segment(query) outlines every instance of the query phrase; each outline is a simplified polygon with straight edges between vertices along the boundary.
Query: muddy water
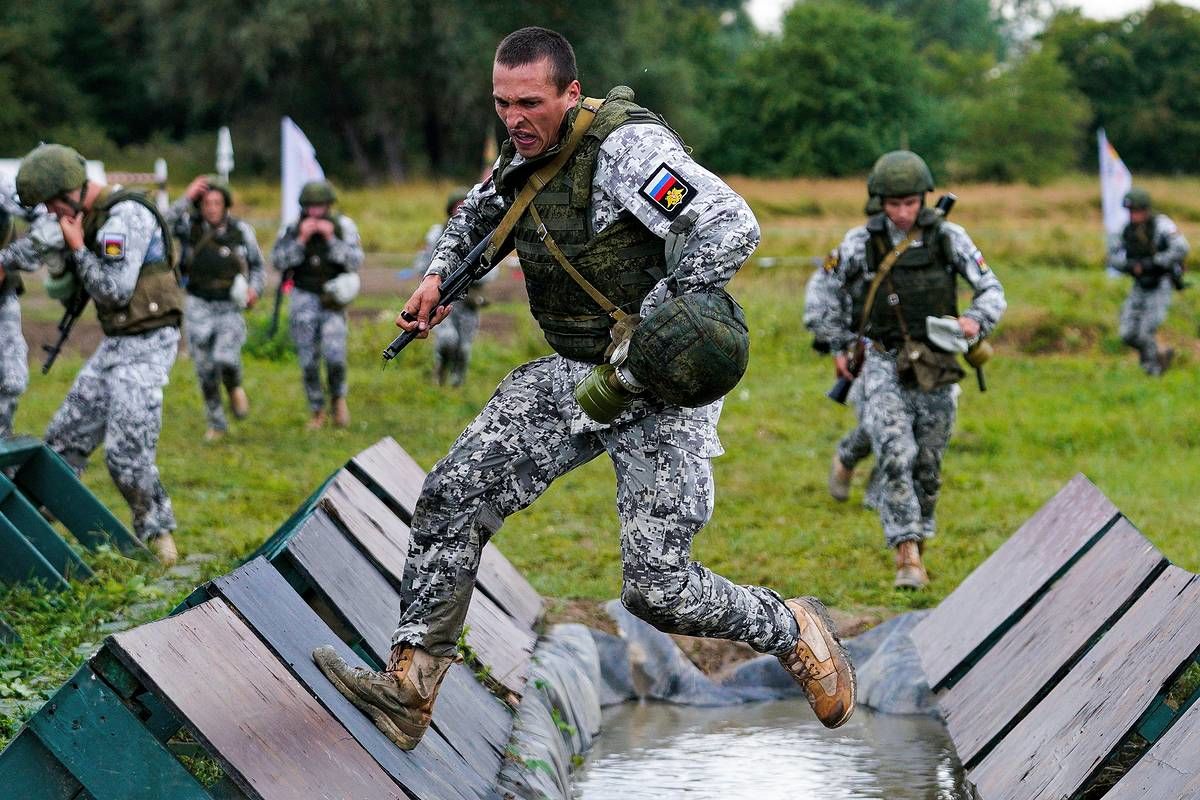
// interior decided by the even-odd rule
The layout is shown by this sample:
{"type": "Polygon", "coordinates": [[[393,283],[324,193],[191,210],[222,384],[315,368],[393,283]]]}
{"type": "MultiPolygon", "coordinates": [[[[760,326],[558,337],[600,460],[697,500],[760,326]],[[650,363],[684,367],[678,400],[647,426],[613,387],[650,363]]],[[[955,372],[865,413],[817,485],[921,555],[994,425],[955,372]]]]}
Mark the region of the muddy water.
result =
{"type": "Polygon", "coordinates": [[[602,733],[573,782],[577,800],[632,800],[682,797],[691,800],[747,798],[753,800],[967,800],[972,795],[964,788],[960,764],[942,724],[929,718],[875,714],[860,708],[844,727],[828,732],[815,720],[803,699],[720,708],[697,708],[658,704],[626,704],[606,709],[602,733]]]}

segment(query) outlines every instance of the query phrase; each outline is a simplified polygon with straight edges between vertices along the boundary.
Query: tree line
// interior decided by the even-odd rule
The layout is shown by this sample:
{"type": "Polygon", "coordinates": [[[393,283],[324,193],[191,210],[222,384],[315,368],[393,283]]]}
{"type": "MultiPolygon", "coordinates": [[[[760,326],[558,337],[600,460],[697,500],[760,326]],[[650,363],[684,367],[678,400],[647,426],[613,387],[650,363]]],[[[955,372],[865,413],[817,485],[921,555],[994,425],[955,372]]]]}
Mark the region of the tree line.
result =
{"type": "Polygon", "coordinates": [[[502,137],[490,103],[490,64],[495,45],[508,31],[533,23],[560,30],[575,44],[585,93],[597,94],[620,82],[634,87],[639,101],[664,115],[704,163],[721,172],[766,176],[862,174],[880,152],[902,146],[920,151],[938,170],[963,178],[1040,182],[1094,162],[1094,128],[1104,126],[1132,170],[1169,173],[1195,170],[1200,106],[1200,12],[1168,2],[1114,21],[1095,21],[1047,0],[800,0],[785,14],[779,33],[759,33],[739,0],[211,0],[41,0],[0,7],[0,155],[21,155],[40,140],[67,142],[120,166],[145,168],[154,155],[166,155],[176,174],[210,169],[217,126],[232,127],[240,175],[271,175],[278,169],[278,118],[289,114],[307,132],[328,172],[342,180],[365,182],[476,174],[488,136],[502,137]]]}

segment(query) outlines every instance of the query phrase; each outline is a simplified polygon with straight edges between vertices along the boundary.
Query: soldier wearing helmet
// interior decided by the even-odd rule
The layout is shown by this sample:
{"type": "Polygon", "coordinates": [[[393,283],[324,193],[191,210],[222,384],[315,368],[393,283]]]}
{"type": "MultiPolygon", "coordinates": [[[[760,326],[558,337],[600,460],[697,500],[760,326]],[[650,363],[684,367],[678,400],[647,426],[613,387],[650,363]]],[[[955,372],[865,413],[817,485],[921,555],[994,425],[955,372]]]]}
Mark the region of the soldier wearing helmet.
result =
{"type": "Polygon", "coordinates": [[[854,672],[821,604],[811,597],[786,600],[768,588],[735,584],[691,559],[691,543],[714,511],[711,459],[722,452],[716,428],[722,400],[746,366],[748,338],[741,311],[723,288],[758,245],[760,229],[747,203],[715,175],[696,163],[662,118],[635,103],[632,89],[617,87],[600,100],[582,96],[572,47],[560,34],[541,28],[524,28],[503,39],[496,52],[492,73],[494,107],[509,132],[491,177],[472,190],[437,244],[431,265],[396,325],[425,334],[446,317],[437,304],[442,279],[508,215],[532,311],[553,353],[515,368],[429,476],[416,506],[391,659],[382,673],[353,670],[328,647],[313,654],[323,672],[399,746],[412,749],[428,726],[435,689],[452,661],[472,593],[482,548],[507,516],[535,501],[556,478],[606,452],[614,464],[623,567],[622,602],[635,614],[664,631],[745,641],[760,652],[776,655],[804,689],[820,720],[831,728],[846,722],[854,708],[854,672]]]}
{"type": "Polygon", "coordinates": [[[1159,347],[1156,331],[1166,318],[1174,288],[1183,288],[1182,276],[1189,245],[1174,223],[1167,215],[1153,212],[1151,198],[1146,190],[1134,186],[1125,196],[1123,204],[1129,211],[1130,221],[1119,236],[1112,237],[1109,247],[1108,266],[1133,277],[1129,294],[1120,312],[1119,330],[1122,341],[1138,352],[1141,368],[1149,375],[1159,375],[1169,367],[1174,355],[1174,349],[1159,347]]]}
{"type": "Polygon", "coordinates": [[[17,177],[17,190],[23,204],[29,208],[41,203],[57,217],[72,268],[46,283],[51,295],[65,300],[81,290],[94,302],[105,338],[85,364],[46,430],[46,443],[79,472],[102,440],[110,474],[131,508],[135,533],[167,564],[178,558],[172,532],[176,526],[172,505],[154,464],[162,419],[163,390],[178,349],[183,302],[168,226],[154,205],[141,194],[87,180],[84,158],[71,148],[47,143],[33,150],[22,160],[17,177]]]}
{"type": "Polygon", "coordinates": [[[194,363],[206,411],[207,425],[205,439],[211,441],[222,437],[228,428],[221,396],[221,385],[225,386],[234,416],[241,419],[249,413],[249,401],[242,383],[241,351],[248,335],[242,310],[253,307],[263,290],[265,278],[262,255],[252,226],[228,213],[234,199],[228,183],[217,176],[208,175],[195,178],[167,215],[182,251],[181,270],[187,280],[184,318],[188,349],[194,363]]]}
{"type": "MultiPolygon", "coordinates": [[[[932,341],[926,330],[927,317],[954,317],[967,341],[990,334],[1007,306],[1003,288],[966,232],[924,202],[935,186],[927,164],[913,152],[893,151],[879,158],[867,179],[871,206],[881,209],[864,224],[849,231],[827,265],[828,279],[817,285],[822,294],[813,332],[831,342],[838,376],[852,377],[848,371],[849,351],[863,333],[870,341],[857,382],[862,384],[857,413],[877,460],[877,477],[871,497],[880,515],[887,546],[895,551],[896,588],[917,589],[929,583],[921,558],[924,543],[935,533],[934,513],[941,482],[939,467],[956,419],[957,380],[964,374],[953,356],[932,341]],[[960,277],[974,290],[971,305],[960,314],[955,291],[960,277]],[[859,319],[850,324],[845,309],[857,295],[863,297],[859,319]]],[[[840,448],[833,470],[843,467],[840,448]]]]}
{"type": "Polygon", "coordinates": [[[324,361],[333,421],[337,427],[349,426],[350,416],[347,401],[347,372],[346,359],[347,317],[345,309],[357,294],[359,283],[358,273],[364,258],[356,224],[349,217],[333,210],[337,199],[333,185],[324,180],[306,182],[300,193],[301,219],[281,230],[272,252],[273,266],[295,282],[289,313],[289,327],[301,364],[304,388],[311,414],[307,428],[314,430],[323,427],[327,420],[325,391],[322,386],[320,364],[324,361]]]}

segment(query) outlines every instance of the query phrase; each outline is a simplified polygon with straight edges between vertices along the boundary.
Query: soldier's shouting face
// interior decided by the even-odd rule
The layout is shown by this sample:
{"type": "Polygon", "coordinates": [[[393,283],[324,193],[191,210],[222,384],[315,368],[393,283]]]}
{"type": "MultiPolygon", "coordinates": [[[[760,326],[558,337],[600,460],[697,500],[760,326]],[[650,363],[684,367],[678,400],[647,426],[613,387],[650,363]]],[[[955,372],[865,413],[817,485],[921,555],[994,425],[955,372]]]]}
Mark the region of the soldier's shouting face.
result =
{"type": "Polygon", "coordinates": [[[503,122],[518,153],[526,158],[537,156],[558,143],[561,126],[566,113],[579,101],[581,90],[578,80],[571,82],[564,91],[559,91],[554,80],[552,64],[549,59],[544,58],[531,63],[510,67],[494,64],[493,73],[493,94],[496,111],[503,122]]]}

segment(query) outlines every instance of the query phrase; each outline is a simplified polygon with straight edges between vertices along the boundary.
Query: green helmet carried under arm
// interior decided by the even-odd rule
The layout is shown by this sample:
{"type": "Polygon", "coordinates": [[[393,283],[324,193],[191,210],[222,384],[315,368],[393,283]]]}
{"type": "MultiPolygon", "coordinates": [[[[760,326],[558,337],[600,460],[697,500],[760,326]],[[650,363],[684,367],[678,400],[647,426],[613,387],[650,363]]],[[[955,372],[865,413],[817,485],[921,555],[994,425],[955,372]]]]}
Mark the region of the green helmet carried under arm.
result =
{"type": "Polygon", "coordinates": [[[300,206],[323,205],[330,205],[336,202],[336,193],[331,183],[325,180],[318,180],[305,183],[300,191],[299,202],[300,206]]]}
{"type": "Polygon", "coordinates": [[[83,188],[87,179],[85,158],[72,148],[57,144],[41,144],[22,159],[16,178],[16,187],[21,204],[29,209],[73,190],[83,188]]]}
{"type": "Polygon", "coordinates": [[[885,154],[877,160],[867,180],[868,195],[882,198],[907,196],[917,194],[923,194],[934,189],[933,177],[925,161],[915,153],[905,150],[897,150],[885,154]]]}
{"type": "Polygon", "coordinates": [[[1151,208],[1151,196],[1147,190],[1137,187],[1132,187],[1125,195],[1122,203],[1125,208],[1133,210],[1147,210],[1151,208]]]}

